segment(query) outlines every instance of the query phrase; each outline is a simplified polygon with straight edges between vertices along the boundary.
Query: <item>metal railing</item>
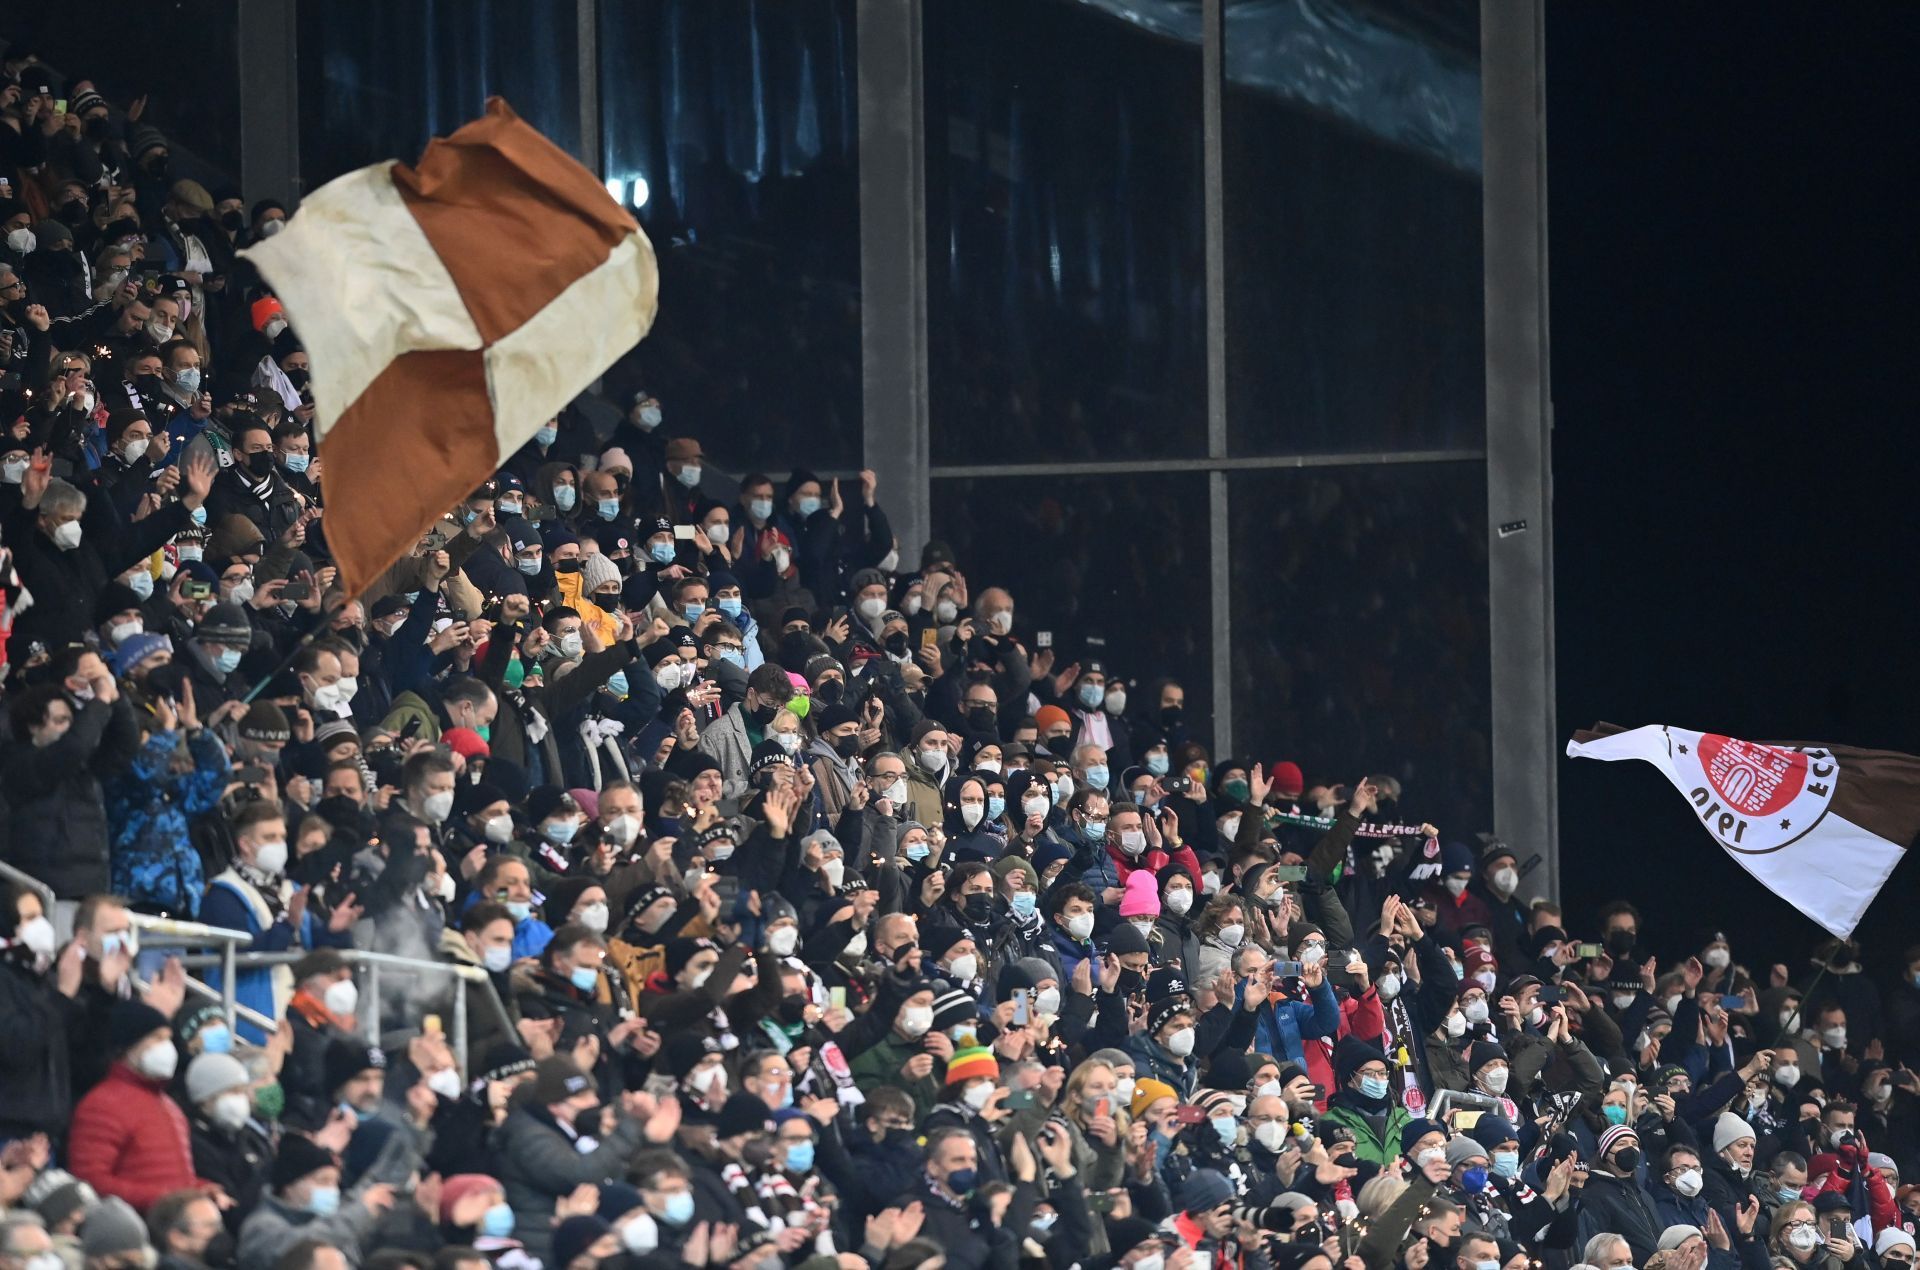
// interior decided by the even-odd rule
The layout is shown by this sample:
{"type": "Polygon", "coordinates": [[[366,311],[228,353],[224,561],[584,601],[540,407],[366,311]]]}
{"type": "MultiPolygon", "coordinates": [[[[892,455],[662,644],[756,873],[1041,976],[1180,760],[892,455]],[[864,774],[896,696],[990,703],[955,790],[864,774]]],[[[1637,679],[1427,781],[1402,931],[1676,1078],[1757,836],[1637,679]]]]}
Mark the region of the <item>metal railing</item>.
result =
{"type": "MultiPolygon", "coordinates": [[[[366,996],[357,1014],[367,1041],[378,1044],[382,1004],[382,969],[450,976],[460,983],[483,986],[483,996],[506,1033],[514,1034],[513,1024],[488,973],[480,967],[421,959],[357,949],[339,949],[340,958],[350,966],[365,968],[366,996]]],[[[189,969],[221,965],[231,984],[232,971],[228,965],[241,970],[293,964],[310,955],[306,950],[271,953],[234,953],[229,949],[218,955],[189,955],[181,960],[189,969]]],[[[457,1065],[464,1079],[470,1071],[468,993],[458,989],[452,993],[452,1040],[457,1065]]]]}
{"type": "MultiPolygon", "coordinates": [[[[189,953],[179,958],[186,969],[220,968],[223,983],[219,989],[189,975],[185,988],[193,995],[222,1002],[230,1030],[242,1019],[272,1035],[280,1022],[237,1002],[237,981],[240,970],[292,965],[309,955],[308,949],[283,952],[240,952],[256,938],[249,932],[129,911],[131,925],[143,932],[146,942],[160,946],[194,948],[218,945],[217,953],[189,953]]],[[[484,998],[504,1030],[511,1036],[516,1031],[489,973],[479,967],[356,949],[339,949],[339,955],[347,965],[365,969],[367,1000],[359,1013],[367,1041],[378,1044],[381,1012],[381,969],[450,976],[460,984],[481,985],[484,998]]],[[[469,1074],[468,1002],[466,990],[453,991],[453,1049],[463,1079],[469,1074]]],[[[9,864],[0,861],[0,877],[34,891],[50,915],[57,897],[52,889],[38,879],[9,864]]],[[[135,984],[143,990],[150,985],[135,976],[135,984]]]]}

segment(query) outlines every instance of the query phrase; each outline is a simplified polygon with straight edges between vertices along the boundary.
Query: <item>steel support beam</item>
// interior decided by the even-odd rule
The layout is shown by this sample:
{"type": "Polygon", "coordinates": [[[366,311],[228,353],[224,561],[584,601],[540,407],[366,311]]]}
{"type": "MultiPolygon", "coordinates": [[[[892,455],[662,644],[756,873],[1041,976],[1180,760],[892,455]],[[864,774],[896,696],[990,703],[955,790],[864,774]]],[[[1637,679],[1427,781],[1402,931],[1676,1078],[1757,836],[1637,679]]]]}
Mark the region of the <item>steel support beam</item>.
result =
{"type": "Polygon", "coordinates": [[[293,204],[301,193],[299,146],[299,79],[297,59],[297,0],[249,0],[238,6],[238,64],[240,100],[248,103],[240,118],[241,183],[248,203],[272,197],[293,204]]]}
{"type": "MultiPolygon", "coordinates": [[[[1225,0],[1202,0],[1202,104],[1206,299],[1206,390],[1208,453],[1210,460],[1223,460],[1228,452],[1224,211],[1223,100],[1226,52],[1224,22],[1225,0]]],[[[1232,628],[1229,484],[1225,470],[1214,470],[1208,478],[1211,652],[1211,698],[1213,714],[1213,753],[1219,757],[1233,753],[1232,628]]]]}
{"type": "Polygon", "coordinates": [[[914,568],[931,531],[924,102],[922,60],[922,0],[857,0],[857,53],[862,320],[863,452],[866,465],[874,471],[900,546],[902,567],[914,568]]]}
{"type": "Polygon", "coordinates": [[[605,177],[599,102],[598,49],[599,0],[576,0],[576,74],[579,87],[578,94],[580,153],[577,157],[592,172],[605,177]]]}
{"type": "Polygon", "coordinates": [[[1481,36],[1488,522],[1494,830],[1524,857],[1538,851],[1546,867],[1524,884],[1527,892],[1551,895],[1558,893],[1557,784],[1559,737],[1556,723],[1553,617],[1551,455],[1544,21],[1542,0],[1481,0],[1481,36]]]}

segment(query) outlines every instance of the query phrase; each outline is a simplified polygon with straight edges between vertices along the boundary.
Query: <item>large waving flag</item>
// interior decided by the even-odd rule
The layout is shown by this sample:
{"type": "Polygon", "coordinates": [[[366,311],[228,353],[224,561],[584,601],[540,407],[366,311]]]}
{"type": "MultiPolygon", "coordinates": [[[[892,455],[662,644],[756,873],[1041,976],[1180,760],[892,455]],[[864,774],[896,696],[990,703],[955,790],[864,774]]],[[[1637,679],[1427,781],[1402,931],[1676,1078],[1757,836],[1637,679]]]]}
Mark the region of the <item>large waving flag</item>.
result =
{"type": "Polygon", "coordinates": [[[649,330],[657,308],[658,278],[652,244],[595,177],[494,98],[482,118],[430,143],[416,168],[390,161],[344,174],[305,199],[285,231],[244,252],[271,284],[310,356],[315,434],[325,466],[326,536],[349,594],[357,594],[649,330]]]}
{"type": "Polygon", "coordinates": [[[1635,758],[1655,765],[1688,800],[1704,827],[1737,862],[1778,896],[1838,937],[1847,938],[1920,830],[1920,758],[1898,753],[1819,745],[1754,743],[1726,736],[1653,725],[1627,730],[1599,723],[1592,731],[1578,732],[1566,748],[1569,755],[1611,761],[1635,758]]]}

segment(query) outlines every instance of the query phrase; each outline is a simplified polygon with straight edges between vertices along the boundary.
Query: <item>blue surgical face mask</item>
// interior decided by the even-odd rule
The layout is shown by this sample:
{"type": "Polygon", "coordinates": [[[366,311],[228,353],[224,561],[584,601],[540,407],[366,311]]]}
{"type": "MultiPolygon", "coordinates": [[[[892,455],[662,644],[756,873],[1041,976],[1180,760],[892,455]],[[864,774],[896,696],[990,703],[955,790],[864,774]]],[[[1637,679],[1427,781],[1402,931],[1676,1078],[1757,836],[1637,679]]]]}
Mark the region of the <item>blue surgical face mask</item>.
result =
{"type": "Polygon", "coordinates": [[[740,616],[743,608],[742,601],[735,597],[721,597],[716,600],[717,607],[730,618],[736,618],[740,616]]]}
{"type": "Polygon", "coordinates": [[[576,967],[570,973],[569,979],[573,986],[580,991],[590,993],[597,988],[599,976],[595,969],[587,967],[576,967]]]}
{"type": "Polygon", "coordinates": [[[1088,785],[1095,790],[1104,790],[1108,787],[1109,777],[1109,768],[1104,764],[1087,767],[1085,775],[1088,785]]]}
{"type": "Polygon", "coordinates": [[[496,506],[497,517],[503,518],[520,516],[524,514],[524,505],[519,502],[509,502],[501,499],[496,506]]]}
{"type": "Polygon", "coordinates": [[[1238,1125],[1237,1121],[1233,1116],[1212,1118],[1211,1123],[1213,1128],[1223,1145],[1230,1146],[1234,1145],[1237,1139],[1238,1125]]]}
{"type": "Polygon", "coordinates": [[[683,614],[689,623],[697,621],[706,611],[704,604],[689,602],[683,606],[683,614]]]}
{"type": "Polygon", "coordinates": [[[201,1029],[202,1053],[230,1053],[232,1049],[232,1033],[226,1025],[211,1025],[201,1029]]]}
{"type": "Polygon", "coordinates": [[[237,650],[229,648],[224,648],[215,657],[215,666],[223,675],[232,673],[239,665],[241,658],[241,653],[237,650]]]}
{"type": "Polygon", "coordinates": [[[724,649],[717,654],[717,660],[745,669],[744,651],[732,649],[724,649]]]}
{"type": "Polygon", "coordinates": [[[310,455],[304,453],[290,452],[283,457],[283,465],[288,472],[298,474],[306,472],[310,465],[310,455]]]}
{"type": "Polygon", "coordinates": [[[819,511],[822,505],[822,500],[815,496],[804,496],[797,500],[797,512],[803,519],[808,518],[819,511]]]}
{"type": "Polygon", "coordinates": [[[675,548],[671,542],[655,542],[649,544],[648,551],[649,556],[652,560],[661,565],[669,565],[673,563],[675,556],[675,548]]]}
{"type": "Polygon", "coordinates": [[[308,1211],[318,1216],[329,1216],[337,1212],[340,1202],[340,1191],[337,1187],[318,1187],[311,1190],[307,1204],[308,1211]]]}
{"type": "Polygon", "coordinates": [[[517,922],[528,920],[531,914],[531,907],[529,903],[520,901],[508,901],[506,905],[511,917],[517,922]]]}
{"type": "Polygon", "coordinates": [[[553,495],[556,508],[562,511],[569,511],[576,505],[577,493],[573,486],[556,486],[553,490],[553,495]]]}
{"type": "Polygon", "coordinates": [[[930,843],[923,841],[909,844],[904,851],[909,860],[917,863],[926,859],[931,853],[930,843]]]}
{"type": "Polygon", "coordinates": [[[533,439],[542,447],[551,446],[557,438],[557,427],[549,425],[538,428],[533,439]]]}
{"type": "Polygon", "coordinates": [[[619,671],[608,677],[607,686],[614,695],[623,699],[630,694],[630,685],[625,671],[619,671]]]}
{"type": "Polygon", "coordinates": [[[1501,1177],[1512,1179],[1519,1175],[1520,1157],[1518,1151],[1494,1151],[1491,1156],[1493,1171],[1501,1177]]]}
{"type": "Polygon", "coordinates": [[[540,573],[543,566],[543,559],[539,557],[533,558],[516,558],[516,568],[526,576],[536,576],[540,573]]]}
{"type": "Polygon", "coordinates": [[[750,514],[755,520],[764,522],[771,518],[773,511],[772,499],[762,498],[751,499],[748,506],[750,514]]]}
{"type": "Polygon", "coordinates": [[[182,392],[189,394],[197,393],[201,383],[201,371],[197,368],[188,368],[178,371],[175,377],[175,383],[182,392]]]}
{"type": "Polygon", "coordinates": [[[207,522],[208,515],[204,505],[193,507],[190,518],[195,526],[204,526],[207,522]]]}
{"type": "Polygon", "coordinates": [[[1148,772],[1155,776],[1164,776],[1169,770],[1169,755],[1163,751],[1148,754],[1145,761],[1148,772]]]}
{"type": "Polygon", "coordinates": [[[1036,910],[1037,902],[1037,893],[1024,891],[1015,893],[1010,897],[1009,904],[1011,912],[1018,918],[1024,921],[1031,918],[1036,910]]]}
{"type": "Polygon", "coordinates": [[[698,486],[702,473],[702,467],[688,464],[682,467],[676,474],[678,481],[685,487],[690,489],[698,486]]]}
{"type": "Polygon", "coordinates": [[[1360,1083],[1360,1092],[1369,1099],[1383,1099],[1387,1096],[1389,1088],[1387,1078],[1383,1076],[1368,1075],[1362,1077],[1360,1083]]]}
{"type": "Polygon", "coordinates": [[[547,823],[542,826],[542,833],[552,842],[559,845],[566,845],[572,841],[578,829],[578,823],[572,820],[547,823]]]}
{"type": "Polygon", "coordinates": [[[663,1215],[664,1220],[673,1226],[683,1226],[692,1220],[695,1212],[695,1201],[690,1191],[676,1192],[667,1198],[663,1215]]]}
{"type": "Polygon", "coordinates": [[[815,1146],[812,1141],[789,1143],[786,1148],[786,1169],[793,1173],[802,1174],[812,1171],[815,1163],[815,1146]]]}
{"type": "Polygon", "coordinates": [[[483,1216],[479,1229],[480,1234],[487,1237],[504,1239],[511,1235],[515,1227],[515,1214],[511,1206],[503,1202],[489,1208],[483,1216]]]}
{"type": "Polygon", "coordinates": [[[1082,705],[1089,709],[1097,709],[1102,705],[1104,698],[1104,690],[1103,686],[1084,681],[1078,688],[1078,698],[1082,705]]]}
{"type": "Polygon", "coordinates": [[[613,521],[619,514],[619,499],[601,499],[597,501],[596,513],[603,521],[613,521]]]}
{"type": "Polygon", "coordinates": [[[987,801],[987,818],[992,819],[997,819],[1005,812],[1005,800],[1003,796],[995,795],[989,795],[987,801]]]}

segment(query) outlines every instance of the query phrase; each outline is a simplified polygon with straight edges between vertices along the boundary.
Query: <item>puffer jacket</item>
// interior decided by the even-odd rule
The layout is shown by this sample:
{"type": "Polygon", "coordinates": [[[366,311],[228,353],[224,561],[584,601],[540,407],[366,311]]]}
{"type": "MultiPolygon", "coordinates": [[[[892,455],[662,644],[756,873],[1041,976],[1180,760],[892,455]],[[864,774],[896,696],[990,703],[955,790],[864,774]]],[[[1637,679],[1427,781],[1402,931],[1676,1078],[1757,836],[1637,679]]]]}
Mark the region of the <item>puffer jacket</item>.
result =
{"type": "Polygon", "coordinates": [[[117,1062],[110,1068],[105,1079],[82,1099],[74,1113],[69,1146],[70,1171],[101,1194],[117,1196],[144,1213],[167,1192],[208,1184],[196,1176],[186,1116],[166,1092],[166,1082],[152,1080],[117,1062]]]}
{"type": "Polygon", "coordinates": [[[56,991],[50,974],[37,974],[10,951],[0,966],[0,1031],[8,1040],[0,1049],[0,1138],[26,1137],[38,1132],[56,1136],[65,1128],[72,1110],[69,1058],[69,1020],[79,1009],[72,1000],[56,991]]]}
{"type": "Polygon", "coordinates": [[[612,1180],[623,1180],[626,1164],[644,1142],[641,1122],[622,1116],[612,1132],[602,1137],[594,1151],[583,1153],[576,1149],[576,1140],[562,1131],[544,1109],[523,1107],[513,1112],[493,1135],[492,1146],[507,1199],[515,1214],[515,1228],[529,1255],[544,1260],[551,1254],[551,1230],[556,1200],[583,1184],[603,1185],[612,1180]]]}
{"type": "Polygon", "coordinates": [[[177,731],[156,731],[139,749],[129,769],[106,783],[106,804],[111,836],[111,889],[137,906],[189,917],[197,916],[207,883],[200,856],[189,840],[189,821],[216,808],[227,779],[230,764],[224,747],[210,730],[189,733],[185,741],[193,766],[178,775],[171,768],[181,737],[177,731]]]}

